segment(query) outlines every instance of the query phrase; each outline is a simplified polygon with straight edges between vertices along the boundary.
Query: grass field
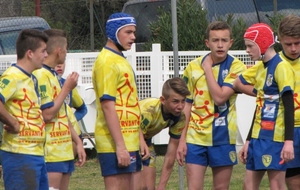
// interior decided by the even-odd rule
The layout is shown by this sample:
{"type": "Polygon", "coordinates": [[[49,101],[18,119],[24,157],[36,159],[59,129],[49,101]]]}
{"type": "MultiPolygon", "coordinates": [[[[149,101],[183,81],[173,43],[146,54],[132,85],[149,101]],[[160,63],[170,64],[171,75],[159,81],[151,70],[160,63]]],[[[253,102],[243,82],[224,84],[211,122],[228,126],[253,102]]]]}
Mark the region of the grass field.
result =
{"type": "MultiPolygon", "coordinates": [[[[75,171],[72,175],[69,187],[70,190],[104,190],[104,184],[103,179],[100,173],[100,168],[98,163],[95,158],[90,158],[83,167],[77,167],[75,171]]],[[[245,166],[239,163],[239,164],[235,166],[231,180],[230,186],[230,190],[242,190],[242,186],[245,172],[245,166]]],[[[176,163],[168,184],[167,190],[179,190],[178,164],[176,163]]],[[[212,189],[212,174],[210,169],[208,168],[205,178],[205,189],[208,190],[212,189]]],[[[157,183],[160,175],[160,169],[162,165],[164,156],[158,156],[157,161],[157,183]]],[[[261,184],[260,190],[265,190],[269,189],[269,185],[267,180],[266,174],[261,184]]],[[[0,190],[3,190],[3,181],[1,178],[0,183],[0,190]]],[[[184,183],[185,181],[184,188],[185,190],[187,189],[186,180],[184,177],[184,183]]],[[[185,172],[184,175],[185,177],[185,172]]]]}

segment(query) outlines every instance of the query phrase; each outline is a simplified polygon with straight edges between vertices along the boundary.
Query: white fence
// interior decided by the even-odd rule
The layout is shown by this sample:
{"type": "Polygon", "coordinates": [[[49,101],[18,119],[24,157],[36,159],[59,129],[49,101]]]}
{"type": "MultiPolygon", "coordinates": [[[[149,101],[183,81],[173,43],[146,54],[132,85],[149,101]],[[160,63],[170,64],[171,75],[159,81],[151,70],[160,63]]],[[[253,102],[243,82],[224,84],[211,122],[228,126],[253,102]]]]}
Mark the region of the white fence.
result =
{"type": "MultiPolygon", "coordinates": [[[[160,44],[153,44],[151,52],[135,52],[135,46],[129,51],[123,52],[131,64],[136,75],[139,98],[140,99],[151,97],[159,97],[161,93],[161,88],[164,81],[174,76],[174,63],[173,52],[165,52],[160,50],[160,44]]],[[[94,132],[94,124],[96,113],[94,102],[95,98],[93,90],[90,90],[92,86],[92,80],[91,75],[93,64],[99,52],[92,52],[90,53],[68,53],[66,60],[66,69],[64,75],[64,77],[74,71],[78,72],[80,76],[78,83],[78,89],[85,101],[88,107],[88,114],[84,119],[88,132],[94,132]]],[[[254,107],[254,103],[248,103],[255,100],[251,97],[243,95],[238,97],[237,103],[238,115],[238,123],[244,126],[239,126],[241,134],[240,142],[244,140],[250,124],[254,107]]],[[[207,54],[209,51],[179,51],[178,56],[179,74],[181,75],[184,69],[189,62],[197,57],[207,54]]],[[[0,70],[5,70],[12,63],[16,63],[16,55],[4,55],[0,57],[0,70]]],[[[229,51],[230,54],[238,58],[245,63],[248,67],[254,65],[245,51],[229,51]]],[[[167,130],[165,130],[154,138],[154,144],[168,144],[168,134],[167,130]]]]}
{"type": "MultiPolygon", "coordinates": [[[[162,82],[174,76],[174,67],[173,52],[165,52],[160,50],[160,44],[153,44],[151,52],[135,52],[135,46],[129,51],[123,52],[132,66],[137,78],[137,82],[138,88],[139,98],[142,99],[149,97],[156,97],[160,96],[160,87],[162,82]]],[[[79,80],[79,85],[87,86],[92,85],[91,78],[91,73],[94,62],[99,52],[95,52],[93,53],[68,53],[66,62],[67,64],[66,66],[65,77],[73,71],[79,72],[81,76],[79,80]]],[[[182,73],[185,67],[190,61],[202,55],[205,55],[209,51],[178,51],[179,74],[183,74],[182,73]]],[[[242,61],[248,66],[253,65],[253,61],[251,61],[249,57],[245,51],[229,51],[230,54],[237,57],[242,61]]]]}

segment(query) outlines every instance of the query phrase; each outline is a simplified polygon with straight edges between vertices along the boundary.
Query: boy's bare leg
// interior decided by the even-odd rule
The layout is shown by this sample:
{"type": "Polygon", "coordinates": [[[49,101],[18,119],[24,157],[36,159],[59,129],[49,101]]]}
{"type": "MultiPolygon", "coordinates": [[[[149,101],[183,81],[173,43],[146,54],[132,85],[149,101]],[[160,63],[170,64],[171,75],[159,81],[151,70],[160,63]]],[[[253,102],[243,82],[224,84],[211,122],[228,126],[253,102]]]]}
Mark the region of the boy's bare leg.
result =
{"type": "Polygon", "coordinates": [[[258,171],[246,170],[246,173],[244,181],[243,189],[246,190],[250,190],[259,189],[259,186],[263,177],[265,173],[265,171],[258,171]]]}
{"type": "Polygon", "coordinates": [[[233,166],[222,166],[220,167],[214,167],[212,168],[213,178],[213,189],[216,190],[222,190],[229,189],[231,174],[232,174],[233,166]]]}
{"type": "Polygon", "coordinates": [[[207,167],[205,166],[198,165],[194,164],[186,164],[186,171],[188,186],[189,190],[203,190],[204,182],[204,178],[205,172],[207,167]]]}

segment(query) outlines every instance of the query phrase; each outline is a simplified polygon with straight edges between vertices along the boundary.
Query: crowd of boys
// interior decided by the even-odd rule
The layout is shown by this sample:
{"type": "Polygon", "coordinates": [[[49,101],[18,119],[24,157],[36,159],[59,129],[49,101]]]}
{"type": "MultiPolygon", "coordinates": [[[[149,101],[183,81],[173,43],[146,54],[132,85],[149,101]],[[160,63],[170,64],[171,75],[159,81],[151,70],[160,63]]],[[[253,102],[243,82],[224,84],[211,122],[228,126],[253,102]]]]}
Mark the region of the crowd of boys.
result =
{"type": "MultiPolygon", "coordinates": [[[[96,149],[106,190],[166,189],[169,178],[176,159],[181,167],[185,164],[188,187],[191,190],[203,189],[205,172],[208,166],[212,168],[213,178],[213,189],[229,189],[233,166],[237,164],[238,158],[247,166],[243,189],[258,189],[263,176],[267,171],[271,189],[300,189],[300,113],[298,96],[300,76],[300,18],[291,14],[283,18],[278,27],[278,37],[283,50],[278,53],[274,50],[274,32],[269,25],[262,23],[252,24],[244,34],[246,51],[256,64],[249,69],[238,59],[227,53],[234,42],[230,26],[224,21],[213,21],[207,27],[205,44],[210,49],[209,53],[190,62],[185,69],[182,78],[176,77],[166,80],[160,98],[149,98],[139,101],[134,71],[121,51],[130,49],[135,40],[136,22],[131,15],[123,13],[113,13],[106,22],[107,41],[93,65],[92,78],[96,98],[97,116],[95,126],[96,149]],[[237,157],[236,144],[237,127],[235,102],[238,93],[243,93],[256,97],[256,108],[246,142],[237,157]],[[156,156],[152,143],[152,137],[168,127],[170,137],[158,185],[156,187],[156,156]]],[[[82,166],[85,162],[86,157],[77,123],[86,113],[86,107],[75,89],[79,75],[75,71],[65,79],[61,79],[64,67],[67,50],[67,39],[64,31],[55,29],[41,31],[26,29],[21,32],[16,42],[17,62],[7,69],[0,78],[0,119],[4,124],[3,138],[0,152],[5,189],[67,190],[71,174],[74,170],[74,156],[78,156],[78,165],[82,166]],[[71,107],[77,108],[78,112],[73,113],[71,107]]]]}

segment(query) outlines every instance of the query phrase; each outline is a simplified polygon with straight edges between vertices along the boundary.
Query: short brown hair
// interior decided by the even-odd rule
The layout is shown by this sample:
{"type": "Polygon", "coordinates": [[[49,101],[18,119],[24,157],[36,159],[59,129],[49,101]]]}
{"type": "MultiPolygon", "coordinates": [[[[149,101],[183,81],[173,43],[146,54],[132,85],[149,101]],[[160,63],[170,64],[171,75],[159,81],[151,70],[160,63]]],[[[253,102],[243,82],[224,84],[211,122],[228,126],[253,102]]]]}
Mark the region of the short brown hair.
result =
{"type": "Polygon", "coordinates": [[[280,21],[278,28],[278,35],[279,39],[285,36],[293,37],[298,38],[300,38],[300,17],[295,15],[289,15],[285,17],[280,21]]]}
{"type": "Polygon", "coordinates": [[[48,37],[46,34],[39,30],[33,29],[25,29],[21,31],[17,39],[16,44],[16,48],[17,58],[18,60],[24,58],[26,52],[29,50],[35,51],[37,49],[41,46],[41,42],[43,42],[47,43],[48,39],[48,37]]]}
{"type": "Polygon", "coordinates": [[[232,39],[232,34],[231,27],[226,23],[228,22],[222,21],[214,21],[212,22],[208,25],[208,26],[206,30],[206,39],[209,39],[210,31],[213,30],[229,30],[230,34],[230,39],[232,39]]]}
{"type": "Polygon", "coordinates": [[[48,54],[52,54],[54,50],[58,47],[63,47],[67,42],[67,36],[65,31],[58,29],[49,29],[44,31],[49,37],[49,39],[47,43],[47,52],[48,54]]]}
{"type": "Polygon", "coordinates": [[[174,78],[169,79],[166,81],[165,82],[162,89],[162,95],[167,99],[170,95],[170,90],[172,90],[176,93],[178,94],[186,97],[186,96],[190,95],[190,91],[189,91],[185,82],[182,78],[178,77],[174,77],[174,78]]]}

